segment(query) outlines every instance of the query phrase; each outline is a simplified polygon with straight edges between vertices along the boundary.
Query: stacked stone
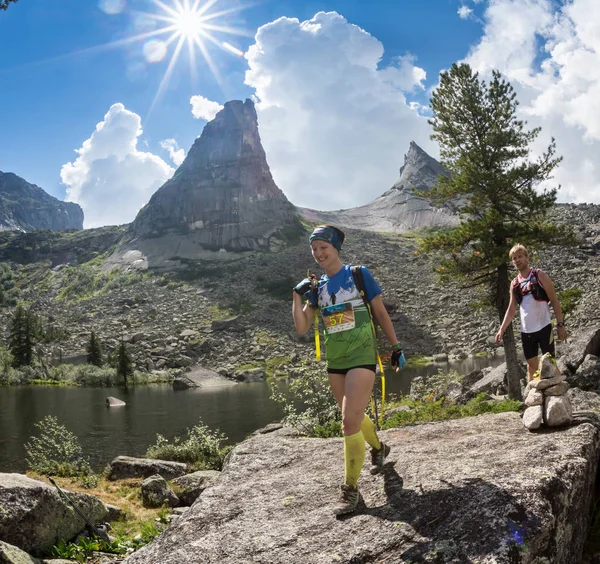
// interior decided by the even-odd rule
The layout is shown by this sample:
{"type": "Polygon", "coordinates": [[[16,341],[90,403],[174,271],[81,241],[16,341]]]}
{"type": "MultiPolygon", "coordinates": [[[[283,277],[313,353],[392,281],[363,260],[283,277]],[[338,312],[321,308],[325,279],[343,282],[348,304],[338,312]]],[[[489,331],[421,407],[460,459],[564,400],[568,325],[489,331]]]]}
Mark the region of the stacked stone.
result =
{"type": "Polygon", "coordinates": [[[524,393],[526,409],[522,419],[526,428],[530,430],[538,429],[542,426],[552,427],[570,424],[572,420],[572,408],[570,400],[566,394],[569,388],[566,377],[562,375],[551,355],[548,353],[543,355],[540,362],[539,377],[528,383],[524,393]]]}

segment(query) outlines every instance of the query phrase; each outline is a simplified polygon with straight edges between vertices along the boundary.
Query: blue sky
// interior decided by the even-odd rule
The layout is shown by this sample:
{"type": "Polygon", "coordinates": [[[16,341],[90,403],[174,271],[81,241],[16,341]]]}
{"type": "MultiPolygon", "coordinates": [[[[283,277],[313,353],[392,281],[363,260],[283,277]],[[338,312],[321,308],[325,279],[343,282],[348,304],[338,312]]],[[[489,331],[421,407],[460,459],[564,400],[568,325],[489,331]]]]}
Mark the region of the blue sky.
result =
{"type": "Polygon", "coordinates": [[[395,180],[411,139],[435,155],[436,147],[430,142],[425,107],[440,70],[465,59],[484,74],[497,67],[513,81],[528,122],[544,127],[540,148],[555,134],[566,161],[558,179],[564,186],[563,201],[600,201],[600,183],[594,160],[600,136],[594,80],[588,66],[599,57],[594,25],[600,21],[598,3],[591,0],[574,0],[570,5],[544,0],[279,0],[258,1],[210,0],[204,15],[219,14],[208,22],[225,30],[205,29],[218,43],[227,42],[233,49],[223,49],[205,39],[206,49],[221,78],[219,82],[199,52],[192,72],[185,46],[164,88],[158,93],[177,41],[165,46],[148,41],[169,38],[169,33],[128,42],[128,38],[169,24],[144,17],[142,13],[164,15],[187,0],[20,0],[0,15],[0,36],[5,56],[0,61],[0,87],[5,105],[0,116],[0,170],[14,172],[55,196],[80,202],[86,215],[86,227],[132,220],[140,206],[168,178],[212,115],[206,108],[233,99],[256,97],[260,132],[276,182],[293,203],[327,210],[363,204],[387,190],[395,180]],[[202,103],[194,118],[190,101],[196,95],[202,103]],[[93,136],[97,124],[104,122],[103,131],[93,136]],[[331,187],[328,199],[323,196],[323,187],[331,187]],[[339,138],[349,138],[346,146],[339,138]]]}

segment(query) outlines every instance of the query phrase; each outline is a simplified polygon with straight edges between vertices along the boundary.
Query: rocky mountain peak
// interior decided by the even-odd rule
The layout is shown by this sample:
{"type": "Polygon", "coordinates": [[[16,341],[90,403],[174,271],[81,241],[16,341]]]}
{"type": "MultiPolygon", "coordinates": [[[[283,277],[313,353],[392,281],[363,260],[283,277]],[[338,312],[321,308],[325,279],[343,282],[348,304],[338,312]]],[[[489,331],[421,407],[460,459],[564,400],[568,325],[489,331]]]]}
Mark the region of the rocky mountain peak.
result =
{"type": "Polygon", "coordinates": [[[412,140],[408,151],[404,156],[404,163],[400,170],[400,178],[390,189],[374,200],[362,206],[349,209],[324,212],[302,208],[297,208],[306,219],[326,223],[330,223],[343,227],[382,232],[404,232],[424,227],[456,225],[459,220],[452,207],[438,208],[434,207],[429,199],[415,194],[413,190],[428,192],[437,182],[439,175],[447,173],[440,163],[428,154],[412,140]]]}
{"type": "Polygon", "coordinates": [[[206,250],[218,250],[223,249],[235,251],[270,248],[270,237],[284,227],[299,223],[295,209],[273,180],[259,136],[257,115],[253,102],[248,99],[244,102],[237,100],[228,102],[212,121],[206,124],[201,135],[194,143],[185,159],[172,178],[163,185],[139,213],[133,224],[134,233],[143,238],[182,234],[192,238],[206,250]]]}
{"type": "Polygon", "coordinates": [[[446,171],[438,161],[429,155],[418,145],[411,140],[408,151],[404,157],[404,163],[400,170],[400,179],[394,184],[393,189],[407,191],[411,191],[414,189],[427,191],[436,183],[438,176],[442,174],[447,175],[446,171]]]}
{"type": "Polygon", "coordinates": [[[84,215],[80,206],[74,203],[61,201],[45,192],[42,188],[29,182],[13,173],[0,171],[0,231],[12,230],[17,231],[25,231],[46,230],[57,231],[67,229],[82,230],[84,215]]]}

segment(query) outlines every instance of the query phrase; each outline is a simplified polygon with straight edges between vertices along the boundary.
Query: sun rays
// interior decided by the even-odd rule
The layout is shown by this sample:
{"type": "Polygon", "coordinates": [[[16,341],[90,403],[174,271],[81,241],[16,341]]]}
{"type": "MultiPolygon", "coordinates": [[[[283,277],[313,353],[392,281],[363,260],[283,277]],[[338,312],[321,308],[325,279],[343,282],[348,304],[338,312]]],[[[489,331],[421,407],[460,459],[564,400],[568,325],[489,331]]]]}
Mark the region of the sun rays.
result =
{"type": "Polygon", "coordinates": [[[154,22],[154,29],[129,37],[124,40],[129,43],[140,41],[145,41],[143,49],[147,62],[158,63],[170,57],[168,64],[148,112],[150,114],[169,83],[182,51],[187,50],[190,72],[193,80],[197,80],[198,55],[209,68],[218,84],[222,86],[222,76],[209,48],[209,43],[230,54],[243,57],[243,52],[232,44],[221,39],[220,35],[252,36],[247,30],[223,23],[227,16],[241,12],[245,7],[238,6],[217,10],[218,0],[172,0],[168,3],[164,0],[151,0],[158,12],[136,12],[135,17],[144,19],[148,22],[154,22]]]}

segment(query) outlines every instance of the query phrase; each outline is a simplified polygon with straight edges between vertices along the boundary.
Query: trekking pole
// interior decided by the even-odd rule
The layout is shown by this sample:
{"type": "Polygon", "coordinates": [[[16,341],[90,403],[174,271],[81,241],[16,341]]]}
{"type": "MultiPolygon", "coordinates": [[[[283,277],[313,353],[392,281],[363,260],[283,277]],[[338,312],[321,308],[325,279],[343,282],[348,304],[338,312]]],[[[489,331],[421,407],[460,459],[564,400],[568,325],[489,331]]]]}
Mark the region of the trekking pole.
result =
{"type": "Polygon", "coordinates": [[[89,529],[99,538],[110,544],[110,540],[107,533],[104,531],[99,529],[89,521],[89,520],[79,509],[69,497],[57,484],[52,477],[48,476],[47,477],[53,486],[54,485],[58,492],[60,497],[68,502],[75,511],[84,521],[89,529]]]}
{"type": "MultiPolygon", "coordinates": [[[[321,350],[320,343],[319,324],[318,315],[315,315],[314,322],[314,328],[315,350],[316,360],[318,363],[321,359],[321,350]]],[[[311,289],[316,305],[318,298],[318,281],[316,275],[308,270],[307,276],[311,281],[311,289]]]]}

